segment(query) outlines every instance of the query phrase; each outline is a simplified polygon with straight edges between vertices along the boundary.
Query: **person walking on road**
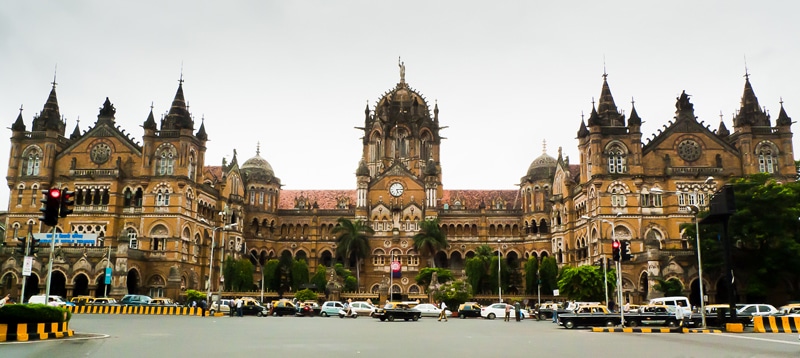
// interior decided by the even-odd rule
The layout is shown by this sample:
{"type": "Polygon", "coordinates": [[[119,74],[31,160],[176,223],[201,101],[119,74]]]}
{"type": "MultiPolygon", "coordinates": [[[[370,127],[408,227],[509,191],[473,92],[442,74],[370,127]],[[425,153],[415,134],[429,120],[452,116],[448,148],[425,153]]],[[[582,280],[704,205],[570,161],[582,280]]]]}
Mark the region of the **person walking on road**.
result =
{"type": "Polygon", "coordinates": [[[243,299],[239,298],[241,299],[237,299],[236,304],[236,312],[238,317],[243,317],[243,299]]]}
{"type": "Polygon", "coordinates": [[[506,304],[505,309],[504,321],[507,322],[511,321],[510,320],[510,316],[511,306],[510,304],[506,304]]]}
{"type": "Polygon", "coordinates": [[[443,318],[446,323],[448,321],[446,313],[447,307],[447,306],[444,301],[440,301],[440,308],[441,310],[438,319],[438,321],[441,321],[443,318]]]}
{"type": "Polygon", "coordinates": [[[519,301],[516,301],[514,305],[516,320],[518,322],[520,322],[522,313],[521,310],[521,305],[519,301]]]}

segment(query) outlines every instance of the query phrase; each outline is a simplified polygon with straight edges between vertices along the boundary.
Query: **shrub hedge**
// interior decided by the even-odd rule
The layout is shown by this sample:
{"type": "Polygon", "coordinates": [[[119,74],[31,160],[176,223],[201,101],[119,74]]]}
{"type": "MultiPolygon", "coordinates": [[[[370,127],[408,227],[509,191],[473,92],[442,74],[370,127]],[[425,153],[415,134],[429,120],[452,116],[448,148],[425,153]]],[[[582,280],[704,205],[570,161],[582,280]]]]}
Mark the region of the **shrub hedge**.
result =
{"type": "Polygon", "coordinates": [[[42,304],[8,304],[0,308],[0,324],[27,323],[42,323],[61,322],[70,321],[72,314],[66,308],[49,306],[42,304]]]}

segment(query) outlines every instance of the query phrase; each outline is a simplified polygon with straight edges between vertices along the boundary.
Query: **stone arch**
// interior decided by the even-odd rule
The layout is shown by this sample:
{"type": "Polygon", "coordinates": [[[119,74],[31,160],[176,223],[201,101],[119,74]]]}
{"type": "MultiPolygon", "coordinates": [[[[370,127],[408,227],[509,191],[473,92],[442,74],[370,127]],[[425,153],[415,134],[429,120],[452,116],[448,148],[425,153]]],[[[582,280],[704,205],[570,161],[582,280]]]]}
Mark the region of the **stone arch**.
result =
{"type": "Polygon", "coordinates": [[[128,294],[138,294],[140,289],[141,283],[141,274],[137,268],[129,268],[127,276],[127,288],[128,294]]]}
{"type": "Polygon", "coordinates": [[[449,267],[449,260],[448,260],[446,252],[442,251],[438,251],[434,256],[433,261],[434,259],[434,265],[437,267],[449,267]]]}
{"type": "Polygon", "coordinates": [[[639,302],[648,302],[649,284],[649,279],[647,271],[643,270],[639,276],[639,283],[638,287],[639,297],[639,302]]]}
{"type": "Polygon", "coordinates": [[[89,280],[88,275],[82,272],[77,274],[73,278],[73,296],[85,296],[89,295],[89,280]]]}
{"type": "Polygon", "coordinates": [[[420,293],[420,289],[418,285],[414,284],[413,283],[410,287],[409,285],[408,292],[410,294],[418,294],[420,293]]]}
{"type": "Polygon", "coordinates": [[[50,295],[58,295],[63,298],[67,298],[67,291],[66,287],[67,281],[67,276],[63,271],[54,269],[52,272],[52,276],[50,284],[50,295]]]}

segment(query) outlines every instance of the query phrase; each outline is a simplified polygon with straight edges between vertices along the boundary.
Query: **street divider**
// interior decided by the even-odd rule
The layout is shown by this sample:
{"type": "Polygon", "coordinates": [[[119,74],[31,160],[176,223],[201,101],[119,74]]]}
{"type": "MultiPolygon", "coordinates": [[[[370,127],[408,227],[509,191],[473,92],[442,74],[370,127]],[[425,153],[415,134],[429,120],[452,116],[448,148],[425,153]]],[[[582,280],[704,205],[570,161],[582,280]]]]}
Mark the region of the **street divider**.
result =
{"type": "Polygon", "coordinates": [[[633,327],[620,328],[608,327],[593,327],[592,332],[606,332],[629,333],[721,333],[721,330],[709,329],[693,329],[677,327],[675,328],[661,328],[633,327]]]}
{"type": "Polygon", "coordinates": [[[69,337],[73,336],[74,332],[68,328],[68,322],[54,323],[18,323],[0,324],[0,342],[43,340],[58,338],[69,337]]]}
{"type": "Polygon", "coordinates": [[[753,316],[754,333],[800,333],[800,317],[774,316],[753,316]]]}
{"type": "Polygon", "coordinates": [[[199,308],[195,307],[167,306],[96,306],[89,305],[85,306],[71,306],[67,308],[74,314],[123,314],[146,315],[174,315],[197,316],[203,316],[203,310],[199,308]]]}

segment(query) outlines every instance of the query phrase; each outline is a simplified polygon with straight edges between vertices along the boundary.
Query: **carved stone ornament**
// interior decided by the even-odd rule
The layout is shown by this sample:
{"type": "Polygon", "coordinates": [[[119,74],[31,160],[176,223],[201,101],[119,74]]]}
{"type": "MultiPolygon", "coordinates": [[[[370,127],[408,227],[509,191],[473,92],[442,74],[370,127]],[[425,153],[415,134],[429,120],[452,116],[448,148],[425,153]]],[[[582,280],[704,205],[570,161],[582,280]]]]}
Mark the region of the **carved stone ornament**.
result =
{"type": "Polygon", "coordinates": [[[106,163],[110,159],[111,155],[111,147],[104,143],[100,143],[93,146],[90,152],[90,156],[92,161],[98,165],[106,163]]]}

